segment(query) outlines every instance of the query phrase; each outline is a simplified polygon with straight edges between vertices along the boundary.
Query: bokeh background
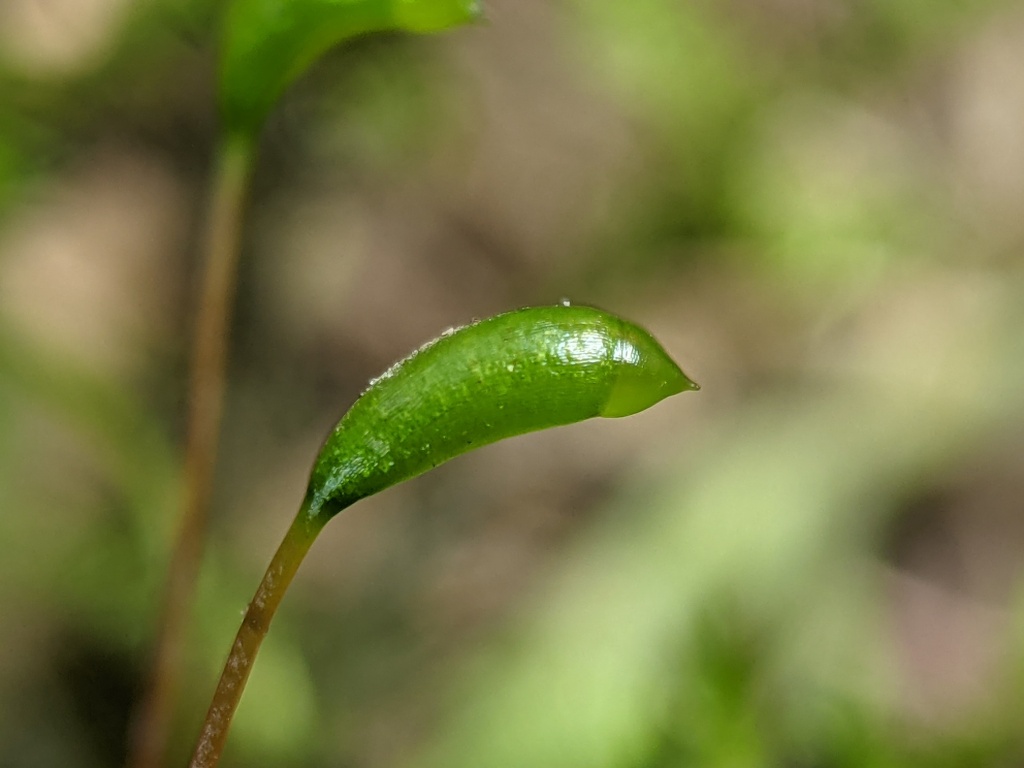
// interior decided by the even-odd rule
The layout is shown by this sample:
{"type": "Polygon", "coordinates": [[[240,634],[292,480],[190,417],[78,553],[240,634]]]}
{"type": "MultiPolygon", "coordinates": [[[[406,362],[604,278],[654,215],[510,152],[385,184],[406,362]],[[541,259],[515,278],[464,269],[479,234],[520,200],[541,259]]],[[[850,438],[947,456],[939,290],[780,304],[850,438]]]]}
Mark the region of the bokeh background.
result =
{"type": "MultiPolygon", "coordinates": [[[[297,506],[319,442],[372,375],[446,327],[511,308],[568,299],[610,308],[648,326],[704,387],[628,420],[592,422],[496,444],[360,504],[327,527],[286,598],[241,707],[225,765],[372,768],[965,767],[1024,766],[1024,6],[1017,2],[934,0],[487,0],[487,23],[434,38],[375,36],[333,53],[290,91],[265,132],[248,215],[215,505],[170,765],[184,764],[241,612],[297,506]]],[[[217,134],[213,89],[219,4],[205,0],[2,0],[0,21],[0,765],[88,767],[121,765],[132,708],[141,688],[177,509],[185,369],[209,170],[217,134]]]]}

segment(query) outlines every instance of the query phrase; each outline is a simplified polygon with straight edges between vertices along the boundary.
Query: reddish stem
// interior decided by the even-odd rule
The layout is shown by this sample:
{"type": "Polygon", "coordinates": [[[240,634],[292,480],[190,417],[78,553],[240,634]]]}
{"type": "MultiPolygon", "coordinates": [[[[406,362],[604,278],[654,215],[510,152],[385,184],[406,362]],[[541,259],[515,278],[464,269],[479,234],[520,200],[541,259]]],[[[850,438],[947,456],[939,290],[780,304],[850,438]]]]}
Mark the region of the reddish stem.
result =
{"type": "Polygon", "coordinates": [[[192,346],[183,477],[184,497],[177,540],[171,557],[149,683],[137,715],[128,763],[133,768],[160,768],[169,739],[170,725],[177,703],[188,618],[208,525],[208,509],[223,407],[229,324],[234,299],[242,214],[253,155],[250,141],[229,137],[218,155],[206,234],[204,271],[192,346]]]}
{"type": "Polygon", "coordinates": [[[247,610],[233,644],[207,714],[189,768],[214,768],[220,760],[230,725],[261,644],[282,598],[321,527],[311,522],[305,505],[289,529],[273,558],[247,610]]]}

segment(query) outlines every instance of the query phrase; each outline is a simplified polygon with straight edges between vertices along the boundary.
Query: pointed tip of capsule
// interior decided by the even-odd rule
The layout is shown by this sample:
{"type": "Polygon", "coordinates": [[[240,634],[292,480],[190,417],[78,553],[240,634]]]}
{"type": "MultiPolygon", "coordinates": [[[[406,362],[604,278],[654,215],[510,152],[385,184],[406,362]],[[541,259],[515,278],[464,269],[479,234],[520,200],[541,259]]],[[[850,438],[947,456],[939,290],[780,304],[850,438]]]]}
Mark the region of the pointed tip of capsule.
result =
{"type": "Polygon", "coordinates": [[[617,354],[617,358],[624,364],[619,370],[599,415],[607,417],[618,417],[630,415],[646,409],[666,398],[682,392],[699,390],[700,386],[686,375],[679,366],[650,334],[636,325],[628,330],[628,337],[617,354]]]}
{"type": "Polygon", "coordinates": [[[459,25],[477,22],[484,18],[484,9],[481,0],[395,0],[392,4],[395,27],[414,33],[429,33],[442,31],[459,25]]]}
{"type": "Polygon", "coordinates": [[[670,358],[665,354],[659,367],[661,377],[660,390],[661,399],[687,391],[699,391],[701,386],[685,374],[675,361],[670,358]]]}

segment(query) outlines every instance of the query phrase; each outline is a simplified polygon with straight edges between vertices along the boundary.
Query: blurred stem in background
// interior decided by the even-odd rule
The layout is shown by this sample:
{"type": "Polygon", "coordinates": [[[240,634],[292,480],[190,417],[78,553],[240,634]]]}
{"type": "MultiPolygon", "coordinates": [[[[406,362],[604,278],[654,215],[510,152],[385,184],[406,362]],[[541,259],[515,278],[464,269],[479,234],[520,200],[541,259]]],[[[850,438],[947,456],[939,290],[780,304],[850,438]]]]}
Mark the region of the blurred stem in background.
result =
{"type": "Polygon", "coordinates": [[[205,243],[203,273],[192,348],[186,426],[183,497],[179,531],[170,562],[149,682],[135,722],[128,764],[134,768],[157,768],[165,754],[178,693],[188,616],[198,574],[208,523],[208,511],[223,408],[229,323],[234,301],[242,216],[254,155],[252,142],[247,136],[231,135],[223,141],[216,160],[205,243]]]}

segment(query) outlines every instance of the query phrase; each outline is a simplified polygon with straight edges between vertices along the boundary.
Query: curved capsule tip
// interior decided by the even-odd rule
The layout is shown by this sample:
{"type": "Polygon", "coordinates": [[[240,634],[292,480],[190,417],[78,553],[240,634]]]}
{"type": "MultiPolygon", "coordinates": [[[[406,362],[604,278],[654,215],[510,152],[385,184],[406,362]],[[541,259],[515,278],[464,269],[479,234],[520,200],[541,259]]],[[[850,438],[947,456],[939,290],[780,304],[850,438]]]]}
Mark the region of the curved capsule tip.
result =
{"type": "Polygon", "coordinates": [[[698,391],[700,386],[686,375],[658,342],[645,330],[631,323],[623,321],[624,331],[622,338],[617,342],[614,354],[617,372],[607,399],[600,411],[600,416],[612,418],[632,415],[648,408],[668,397],[686,391],[698,391]]]}
{"type": "Polygon", "coordinates": [[[484,15],[479,0],[392,0],[393,13],[398,27],[408,31],[422,33],[441,31],[457,25],[479,20],[484,15]]]}

